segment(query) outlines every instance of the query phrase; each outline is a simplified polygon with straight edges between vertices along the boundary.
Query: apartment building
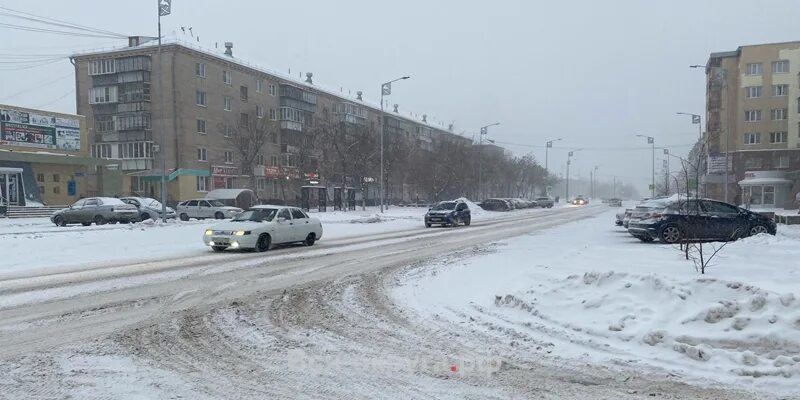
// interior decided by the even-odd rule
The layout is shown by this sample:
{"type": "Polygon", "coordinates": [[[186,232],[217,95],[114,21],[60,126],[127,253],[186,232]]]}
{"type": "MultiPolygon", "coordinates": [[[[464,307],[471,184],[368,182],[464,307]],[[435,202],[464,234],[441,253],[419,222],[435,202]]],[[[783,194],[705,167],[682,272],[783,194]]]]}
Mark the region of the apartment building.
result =
{"type": "MultiPolygon", "coordinates": [[[[168,202],[203,196],[210,190],[222,188],[252,188],[262,200],[279,199],[291,202],[299,198],[301,186],[309,184],[359,186],[366,177],[320,176],[316,162],[319,155],[305,151],[309,133],[320,118],[374,129],[381,123],[379,106],[364,101],[360,91],[355,96],[324,89],[314,84],[312,74],[295,78],[251,65],[233,56],[233,44],[227,42],[225,52],[204,49],[190,43],[172,42],[163,44],[159,55],[157,46],[143,38],[131,37],[127,48],[74,55],[71,59],[75,67],[77,106],[78,112],[86,117],[92,157],[117,160],[124,175],[124,185],[131,194],[159,197],[164,155],[167,180],[168,202]],[[257,125],[272,132],[251,160],[241,160],[241,129],[257,125]]],[[[415,142],[421,149],[430,151],[435,140],[445,140],[471,144],[471,140],[454,134],[449,130],[400,113],[397,106],[385,113],[384,123],[386,135],[404,135],[415,142]]],[[[401,196],[407,187],[389,187],[401,196]]]]}
{"type": "Polygon", "coordinates": [[[706,130],[708,159],[705,186],[708,196],[724,200],[727,186],[727,201],[762,208],[780,208],[792,206],[794,196],[800,189],[798,174],[800,170],[800,42],[780,43],[743,46],[734,51],[711,54],[707,64],[706,130]]]}

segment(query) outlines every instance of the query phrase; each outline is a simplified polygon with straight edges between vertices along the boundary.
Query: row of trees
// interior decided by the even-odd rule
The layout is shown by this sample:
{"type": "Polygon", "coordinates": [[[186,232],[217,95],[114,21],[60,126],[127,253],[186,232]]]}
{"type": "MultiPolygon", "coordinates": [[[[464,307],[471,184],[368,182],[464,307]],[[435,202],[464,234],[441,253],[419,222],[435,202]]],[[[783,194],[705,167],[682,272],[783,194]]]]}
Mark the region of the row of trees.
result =
{"type": "MultiPolygon", "coordinates": [[[[545,170],[532,155],[513,157],[480,149],[469,141],[453,137],[421,137],[416,133],[387,126],[384,139],[385,196],[392,202],[432,201],[460,196],[478,199],[496,196],[519,197],[531,197],[541,194],[545,187],[545,170]]],[[[304,124],[302,132],[281,130],[279,122],[260,117],[253,112],[241,115],[233,131],[227,134],[229,143],[236,151],[242,174],[251,176],[250,186],[256,188],[256,178],[252,172],[260,156],[270,152],[270,142],[276,146],[274,151],[294,154],[290,163],[301,173],[317,172],[323,183],[340,185],[345,182],[358,188],[365,180],[370,185],[377,185],[380,168],[380,130],[373,121],[365,120],[361,123],[343,122],[335,115],[319,115],[304,124]],[[278,150],[278,142],[288,148],[278,150]]],[[[283,200],[290,200],[296,197],[301,180],[281,180],[283,200]]],[[[550,184],[556,183],[558,178],[550,176],[550,184]]]]}

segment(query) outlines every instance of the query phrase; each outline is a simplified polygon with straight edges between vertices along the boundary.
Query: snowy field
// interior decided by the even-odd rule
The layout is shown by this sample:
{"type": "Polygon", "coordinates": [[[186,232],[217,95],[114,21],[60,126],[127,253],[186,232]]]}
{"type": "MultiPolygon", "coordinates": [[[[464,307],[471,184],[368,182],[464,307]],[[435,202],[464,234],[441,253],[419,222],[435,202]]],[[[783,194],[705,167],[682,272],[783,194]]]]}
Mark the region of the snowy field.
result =
{"type": "Polygon", "coordinates": [[[443,263],[409,270],[391,294],[392,299],[425,321],[446,321],[467,331],[489,335],[510,344],[522,354],[541,354],[557,363],[592,364],[651,372],[701,386],[737,388],[771,396],[800,395],[800,298],[800,226],[779,226],[777,236],[761,235],[727,245],[704,276],[674,246],[641,243],[613,224],[615,210],[594,218],[498,243],[494,252],[452,264],[443,263]]]}

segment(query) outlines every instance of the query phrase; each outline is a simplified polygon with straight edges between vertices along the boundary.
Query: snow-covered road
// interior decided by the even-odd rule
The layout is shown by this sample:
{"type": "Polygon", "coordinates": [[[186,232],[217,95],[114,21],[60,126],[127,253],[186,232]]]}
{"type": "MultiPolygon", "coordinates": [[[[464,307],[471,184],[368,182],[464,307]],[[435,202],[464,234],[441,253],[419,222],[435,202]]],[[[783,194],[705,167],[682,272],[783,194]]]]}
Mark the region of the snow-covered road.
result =
{"type": "MultiPolygon", "coordinates": [[[[659,362],[680,332],[670,324],[662,342],[651,346],[623,336],[635,337],[659,324],[658,312],[686,313],[700,303],[715,302],[724,289],[718,289],[676,312],[678,301],[667,302],[646,275],[675,286],[679,296],[689,281],[705,282],[667,246],[644,245],[614,229],[613,212],[601,205],[502,214],[460,229],[404,229],[374,232],[324,241],[312,249],[294,248],[266,254],[202,254],[176,259],[107,266],[22,279],[0,280],[0,398],[305,398],[584,399],[669,398],[673,399],[764,398],[779,391],[735,381],[739,387],[758,390],[754,395],[696,379],[691,363],[678,356],[659,362]],[[624,325],[621,330],[608,330],[614,322],[624,325]],[[628,313],[638,313],[635,318],[620,319],[628,313]]],[[[796,240],[791,232],[772,238],[752,238],[730,247],[730,257],[747,257],[747,248],[764,241],[787,252],[796,240]]],[[[761,276],[758,284],[787,300],[788,284],[766,285],[771,279],[761,276]]],[[[725,268],[727,278],[747,282],[747,268],[725,268]]],[[[722,376],[710,366],[695,369],[717,380],[722,376]]],[[[778,308],[771,295],[766,296],[766,309],[778,308]]],[[[761,364],[770,356],[755,354],[761,364]]]]}

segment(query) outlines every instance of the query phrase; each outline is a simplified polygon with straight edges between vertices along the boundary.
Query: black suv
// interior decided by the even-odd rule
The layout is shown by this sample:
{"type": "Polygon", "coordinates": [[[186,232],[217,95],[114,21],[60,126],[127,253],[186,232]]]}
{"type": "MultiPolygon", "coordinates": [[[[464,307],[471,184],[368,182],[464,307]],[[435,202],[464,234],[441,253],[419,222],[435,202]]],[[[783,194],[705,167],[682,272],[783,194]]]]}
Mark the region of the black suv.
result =
{"type": "Polygon", "coordinates": [[[631,235],[643,241],[648,242],[657,239],[664,243],[672,244],[677,243],[685,239],[702,240],[720,240],[724,241],[733,240],[762,233],[776,234],[776,223],[767,217],[733,205],[718,201],[703,199],[692,199],[670,202],[662,209],[653,209],[636,219],[632,219],[629,223],[628,230],[631,235]]]}
{"type": "Polygon", "coordinates": [[[428,211],[425,216],[425,226],[429,228],[434,224],[439,224],[443,226],[456,226],[462,223],[468,227],[471,223],[471,211],[466,203],[459,201],[444,201],[437,204],[428,211]]]}

